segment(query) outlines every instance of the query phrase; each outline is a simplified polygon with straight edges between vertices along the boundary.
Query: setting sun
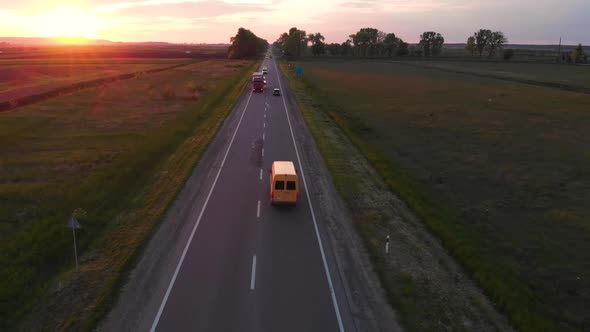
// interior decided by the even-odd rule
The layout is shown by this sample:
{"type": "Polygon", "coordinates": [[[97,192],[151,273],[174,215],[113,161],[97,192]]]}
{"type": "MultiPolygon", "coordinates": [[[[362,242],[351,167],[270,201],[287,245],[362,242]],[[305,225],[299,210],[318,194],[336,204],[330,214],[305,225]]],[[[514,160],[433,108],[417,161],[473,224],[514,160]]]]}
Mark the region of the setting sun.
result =
{"type": "Polygon", "coordinates": [[[48,10],[46,13],[40,16],[38,22],[35,26],[35,30],[40,34],[49,37],[63,37],[64,41],[74,42],[78,39],[71,37],[80,37],[93,38],[98,37],[98,31],[103,25],[99,17],[86,10],[79,8],[62,7],[48,10]]]}

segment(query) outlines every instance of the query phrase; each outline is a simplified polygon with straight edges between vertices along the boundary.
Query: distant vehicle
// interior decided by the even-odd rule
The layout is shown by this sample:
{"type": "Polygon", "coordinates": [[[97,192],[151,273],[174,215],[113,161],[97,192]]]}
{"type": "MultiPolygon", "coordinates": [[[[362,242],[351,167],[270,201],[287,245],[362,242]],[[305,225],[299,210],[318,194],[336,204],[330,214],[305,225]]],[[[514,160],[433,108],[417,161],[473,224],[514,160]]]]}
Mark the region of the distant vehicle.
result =
{"type": "Polygon", "coordinates": [[[253,92],[263,92],[266,81],[262,72],[254,72],[252,76],[252,86],[253,92]]]}
{"type": "Polygon", "coordinates": [[[282,95],[281,94],[280,89],[278,88],[274,88],[273,91],[273,95],[278,96],[282,95]]]}
{"type": "Polygon", "coordinates": [[[267,67],[263,67],[262,72],[264,74],[268,74],[268,70],[267,67]]]}
{"type": "Polygon", "coordinates": [[[269,57],[269,55],[265,56],[266,59],[270,58],[269,57]]]}
{"type": "Polygon", "coordinates": [[[270,176],[270,196],[271,204],[283,203],[292,204],[296,204],[300,196],[298,178],[294,165],[292,161],[273,161],[270,176]]]}

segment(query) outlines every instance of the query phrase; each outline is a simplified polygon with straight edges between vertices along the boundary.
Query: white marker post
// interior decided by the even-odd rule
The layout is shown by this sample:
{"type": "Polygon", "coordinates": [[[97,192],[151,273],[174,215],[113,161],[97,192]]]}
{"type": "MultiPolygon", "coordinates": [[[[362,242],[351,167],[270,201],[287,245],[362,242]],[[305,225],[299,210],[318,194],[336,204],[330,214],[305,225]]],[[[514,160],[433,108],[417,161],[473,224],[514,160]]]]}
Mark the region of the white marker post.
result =
{"type": "Polygon", "coordinates": [[[73,233],[74,249],[75,256],[76,270],[78,270],[78,266],[77,249],[76,241],[75,230],[81,228],[81,226],[77,219],[72,215],[69,220],[68,223],[67,227],[71,228],[73,233]]]}
{"type": "Polygon", "coordinates": [[[388,234],[386,238],[385,249],[385,253],[387,254],[389,253],[390,237],[388,234]]]}

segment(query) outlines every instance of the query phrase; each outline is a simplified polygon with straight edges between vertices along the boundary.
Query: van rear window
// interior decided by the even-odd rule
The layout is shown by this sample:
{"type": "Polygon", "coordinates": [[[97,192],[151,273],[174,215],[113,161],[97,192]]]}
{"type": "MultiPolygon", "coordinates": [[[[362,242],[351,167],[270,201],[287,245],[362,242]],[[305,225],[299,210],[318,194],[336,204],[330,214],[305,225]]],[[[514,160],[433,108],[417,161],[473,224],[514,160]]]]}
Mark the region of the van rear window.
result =
{"type": "Polygon", "coordinates": [[[275,181],[275,185],[274,189],[277,190],[284,190],[285,185],[284,182],[285,181],[275,181]]]}
{"type": "Polygon", "coordinates": [[[287,190],[296,190],[296,185],[295,181],[287,181],[287,190]]]}

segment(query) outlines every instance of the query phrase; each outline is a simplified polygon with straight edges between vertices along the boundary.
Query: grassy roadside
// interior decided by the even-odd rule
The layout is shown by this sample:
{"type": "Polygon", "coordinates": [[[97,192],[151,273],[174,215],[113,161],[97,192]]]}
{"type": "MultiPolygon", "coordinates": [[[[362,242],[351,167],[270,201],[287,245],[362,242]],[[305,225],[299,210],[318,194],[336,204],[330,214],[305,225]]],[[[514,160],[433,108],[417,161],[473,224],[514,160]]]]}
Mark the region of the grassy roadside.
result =
{"type": "Polygon", "coordinates": [[[144,243],[179,190],[243,90],[248,75],[254,69],[255,63],[234,65],[230,62],[215,60],[152,76],[140,77],[126,82],[123,89],[117,87],[101,88],[31,106],[33,116],[26,116],[27,109],[3,114],[7,127],[1,142],[6,156],[19,156],[18,145],[25,146],[31,127],[39,135],[48,135],[30,154],[31,160],[14,158],[14,164],[4,164],[9,181],[2,181],[1,190],[12,195],[7,197],[22,201],[23,213],[11,209],[19,204],[0,205],[0,212],[10,215],[26,213],[25,218],[34,220],[49,213],[45,219],[23,227],[17,223],[2,224],[2,238],[9,240],[3,243],[3,257],[14,269],[2,284],[2,325],[15,324],[24,312],[34,311],[20,327],[29,330],[90,330],[98,319],[105,313],[144,243]],[[80,220],[83,226],[78,235],[82,254],[80,272],[71,271],[71,238],[61,224],[74,207],[83,207],[89,214],[80,220]],[[171,90],[182,91],[190,78],[203,78],[203,82],[190,83],[203,90],[198,98],[180,95],[173,101],[158,101],[159,97],[148,93],[152,87],[161,87],[163,82],[169,82],[171,90]],[[8,310],[8,303],[17,294],[25,300],[8,310]],[[64,118],[54,117],[49,109],[61,110],[65,104],[66,114],[64,118]],[[63,181],[61,189],[45,183],[43,179],[63,181]],[[71,125],[78,120],[88,132],[76,133],[77,128],[71,125]],[[18,163],[35,166],[48,165],[43,170],[26,167],[15,167],[18,163]],[[25,192],[36,186],[40,198],[29,200],[35,194],[25,192]],[[24,255],[19,253],[23,245],[33,245],[24,255]],[[21,269],[27,265],[36,269],[37,277],[29,271],[21,269]],[[217,68],[235,72],[223,77],[217,68]],[[63,140],[60,135],[69,136],[71,131],[75,141],[63,140]],[[52,208],[39,210],[35,205],[41,203],[52,208]],[[10,128],[13,119],[23,128],[10,128]],[[103,99],[110,94],[120,96],[111,100],[103,99]],[[61,126],[60,133],[54,133],[52,126],[61,126]],[[46,123],[51,123],[50,131],[45,132],[46,123]],[[73,149],[73,155],[61,152],[73,149]],[[35,157],[44,158],[41,165],[35,157]],[[49,277],[56,272],[60,273],[58,277],[49,277]],[[47,263],[35,266],[47,258],[47,263]]]}
{"type": "Polygon", "coordinates": [[[82,330],[91,331],[96,324],[108,311],[116,298],[116,293],[124,283],[125,277],[132,267],[135,260],[140,254],[142,246],[146,244],[153,230],[185,183],[205,150],[218,131],[249,82],[248,78],[258,65],[254,63],[244,67],[241,71],[240,75],[224,88],[220,89],[207,105],[203,106],[209,110],[208,114],[204,115],[205,121],[195,129],[191,136],[186,139],[163,166],[153,182],[136,200],[140,202],[141,208],[125,215],[130,217],[130,223],[113,231],[106,241],[107,245],[103,248],[103,259],[109,260],[113,250],[119,249],[123,257],[120,262],[120,268],[107,284],[103,293],[99,295],[98,300],[95,305],[96,309],[89,316],[83,317],[82,330]],[[127,245],[120,246],[127,240],[127,245]]]}
{"type": "Polygon", "coordinates": [[[284,65],[280,66],[288,79],[290,87],[296,98],[299,107],[329,169],[336,187],[338,191],[352,211],[355,225],[365,242],[382,283],[387,292],[389,301],[400,314],[400,318],[405,328],[410,331],[438,331],[442,330],[465,331],[474,330],[485,331],[498,330],[507,331],[511,329],[485,305],[481,294],[473,292],[462,285],[463,281],[456,276],[459,271],[452,268],[443,255],[439,256],[432,255],[433,248],[437,244],[429,244],[419,225],[406,221],[399,220],[399,211],[395,208],[396,200],[389,192],[389,188],[380,175],[366,171],[366,167],[372,167],[373,163],[367,164],[366,152],[374,163],[377,154],[357,139],[347,127],[347,123],[301,79],[294,76],[284,65]],[[391,253],[388,257],[383,251],[384,238],[387,233],[391,236],[391,253]]]}
{"type": "MultiPolygon", "coordinates": [[[[470,276],[484,287],[489,295],[498,305],[509,313],[511,320],[518,328],[531,331],[546,330],[565,330],[565,326],[558,327],[554,321],[541,314],[537,309],[528,285],[523,282],[506,263],[499,264],[490,251],[478,246],[480,235],[458,222],[459,216],[441,199],[432,199],[433,195],[416,182],[413,177],[405,172],[403,167],[393,164],[391,159],[385,159],[382,154],[364,139],[369,129],[358,119],[350,117],[310,86],[308,82],[295,77],[287,70],[283,70],[289,79],[303,113],[329,167],[337,188],[353,211],[356,223],[368,246],[391,301],[400,312],[405,325],[410,330],[438,330],[442,329],[461,330],[472,330],[468,325],[464,326],[457,322],[457,318],[462,315],[461,311],[469,310],[453,303],[460,294],[452,294],[448,297],[440,296],[417,274],[411,271],[403,271],[403,266],[398,269],[391,269],[381,252],[381,241],[383,231],[388,229],[387,210],[382,205],[370,209],[371,201],[362,199],[364,195],[371,195],[363,187],[368,180],[361,173],[353,174],[347,165],[351,165],[349,151],[342,150],[344,145],[352,143],[379,173],[381,182],[400,196],[427,225],[431,231],[442,239],[445,248],[471,271],[470,276]],[[443,318],[431,321],[432,325],[425,321],[425,317],[443,318]],[[344,132],[346,139],[338,138],[338,131],[344,132]]],[[[396,233],[390,226],[389,231],[396,233]]]]}

